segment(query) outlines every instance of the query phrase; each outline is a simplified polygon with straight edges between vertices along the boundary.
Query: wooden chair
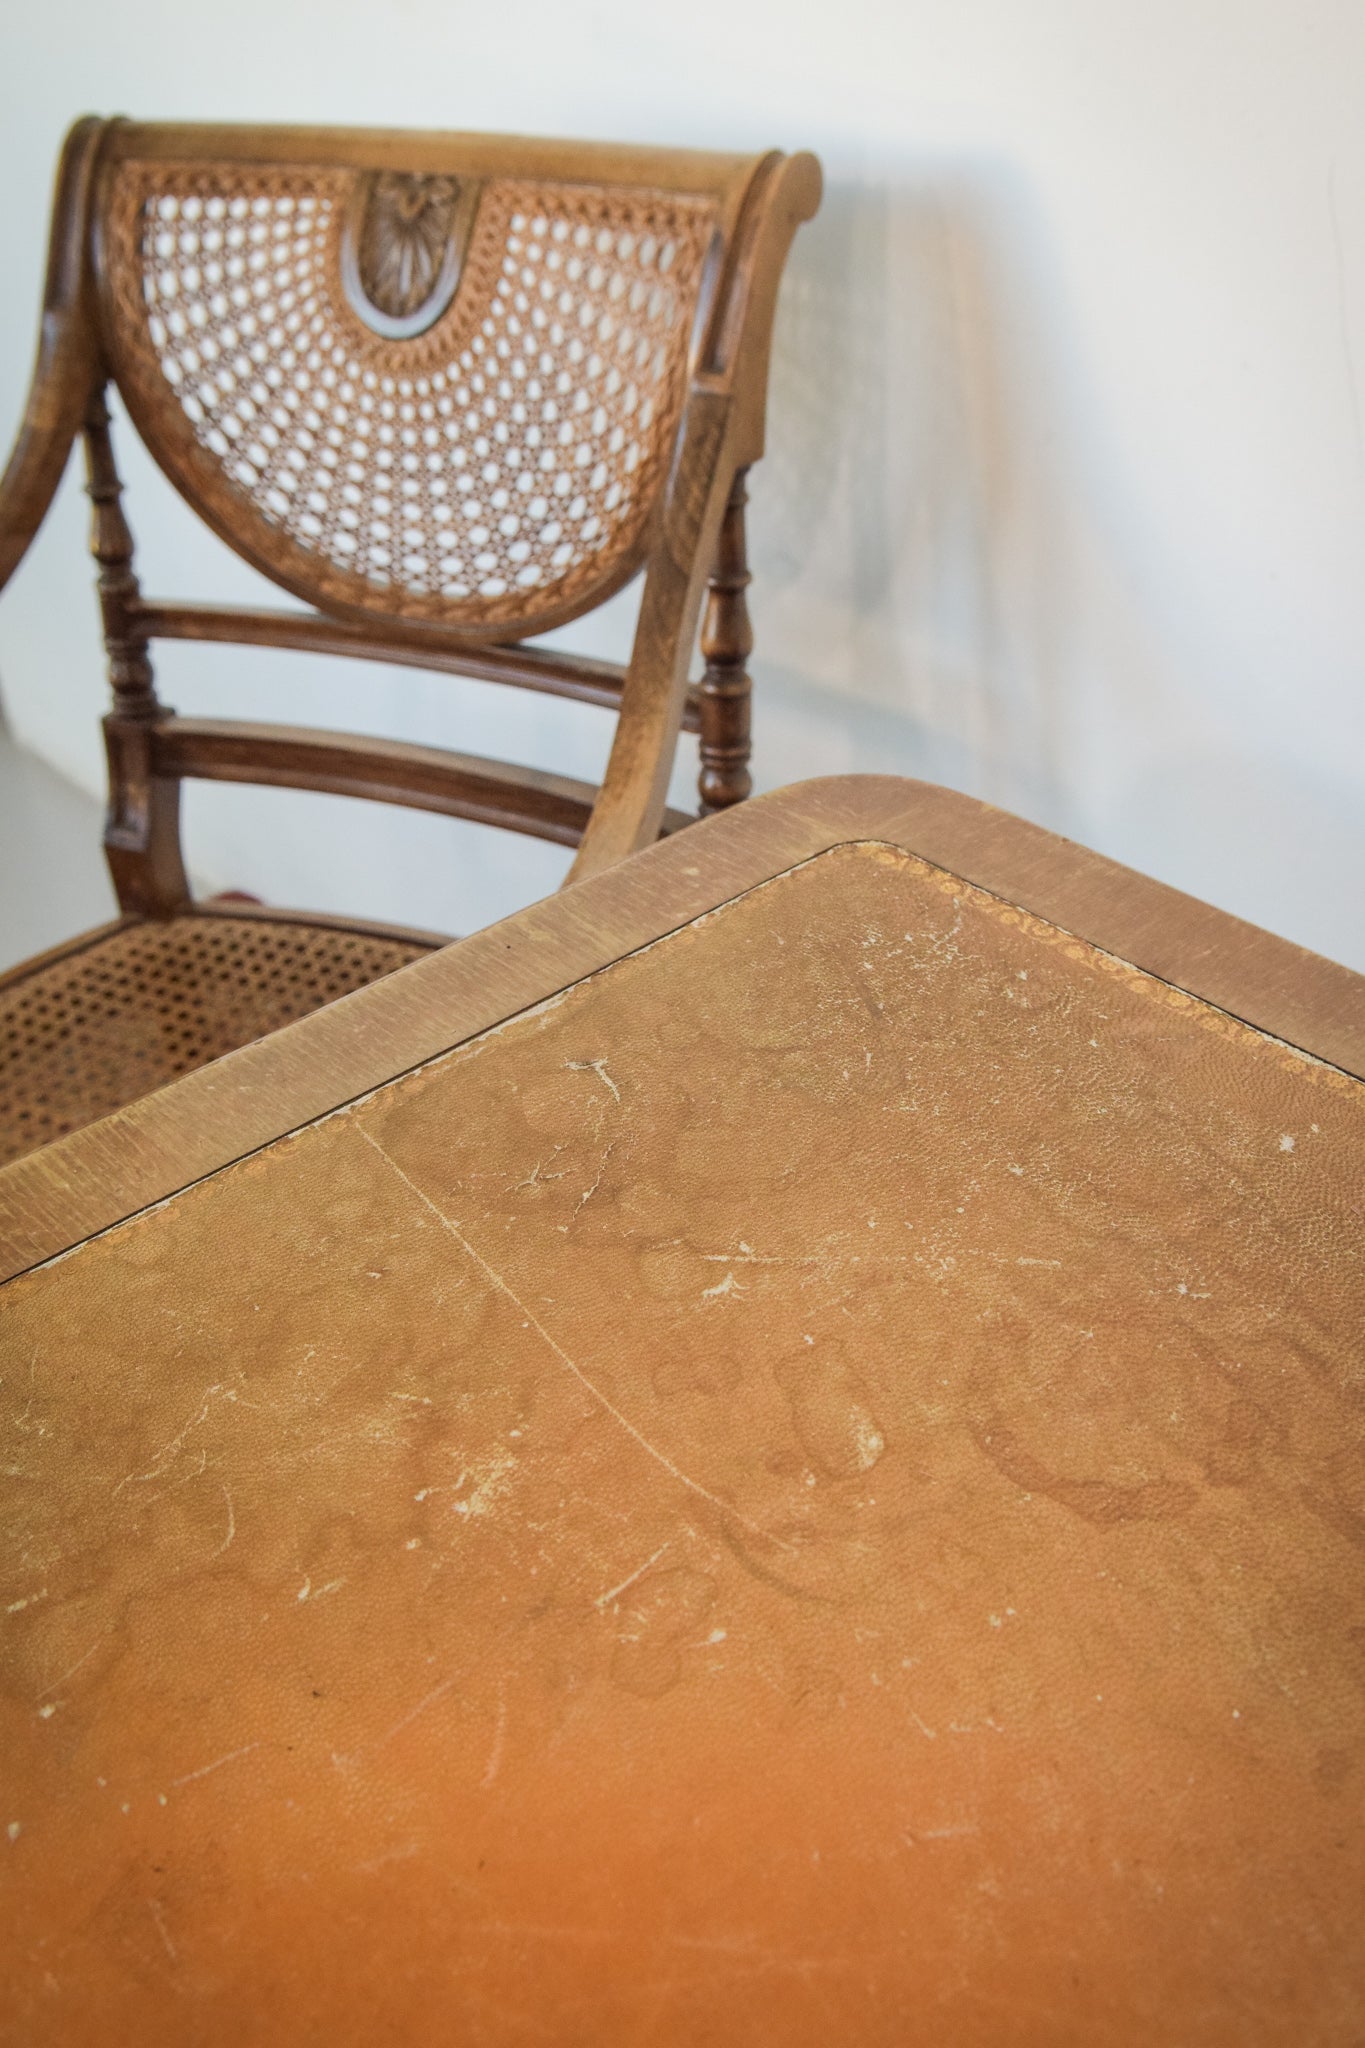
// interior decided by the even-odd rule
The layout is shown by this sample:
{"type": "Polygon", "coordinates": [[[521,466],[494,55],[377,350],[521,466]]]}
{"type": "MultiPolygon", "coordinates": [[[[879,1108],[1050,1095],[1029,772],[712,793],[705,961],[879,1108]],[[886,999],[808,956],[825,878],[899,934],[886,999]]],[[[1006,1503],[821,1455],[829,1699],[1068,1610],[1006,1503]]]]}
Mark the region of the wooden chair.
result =
{"type": "Polygon", "coordinates": [[[0,1159],[18,1156],[443,944],[437,935],[191,897],[178,837],[183,777],[304,787],[418,806],[578,846],[570,880],[596,871],[691,820],[664,807],[679,728],[700,732],[702,812],[736,803],[750,790],[744,472],[762,452],[769,339],[779,278],[794,231],[819,205],[820,168],[810,155],[746,157],[458,135],[135,123],[86,118],[69,134],[58,175],[41,340],[25,420],[0,489],[0,588],[45,517],[76,435],[83,435],[113,708],[104,723],[111,789],[104,842],[122,917],[0,978],[0,1159]],[[616,709],[618,722],[602,787],[436,749],[310,729],[179,718],[156,697],[148,646],[164,639],[223,641],[357,656],[509,683],[616,709]],[[150,452],[192,507],[232,548],[310,609],[273,611],[151,601],[140,594],[104,398],[111,381],[150,452]],[[625,669],[527,643],[604,601],[644,568],[634,651],[625,669]],[[702,681],[689,691],[687,671],[704,598],[702,681]]]}

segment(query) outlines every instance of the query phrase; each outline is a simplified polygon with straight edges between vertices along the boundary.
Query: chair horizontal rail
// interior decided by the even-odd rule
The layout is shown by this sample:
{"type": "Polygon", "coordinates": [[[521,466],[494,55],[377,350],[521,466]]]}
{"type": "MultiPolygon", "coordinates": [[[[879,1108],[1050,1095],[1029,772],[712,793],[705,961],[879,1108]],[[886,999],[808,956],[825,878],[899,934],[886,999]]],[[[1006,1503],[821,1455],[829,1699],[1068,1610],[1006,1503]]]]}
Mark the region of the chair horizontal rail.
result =
{"type": "Polygon", "coordinates": [[[400,804],[467,818],[577,846],[585,830],[597,792],[591,784],[495,761],[413,744],[345,733],[244,722],[172,718],[158,726],[153,746],[153,772],[160,775],[303,788],[400,804]]]}
{"type": "MultiPolygon", "coordinates": [[[[428,628],[394,620],[382,624],[279,609],[151,601],[137,604],[134,625],[152,639],[251,645],[387,662],[495,682],[554,695],[616,711],[620,709],[625,671],[618,665],[587,657],[519,644],[457,643],[428,628]]],[[[690,690],[682,729],[697,732],[701,721],[697,692],[690,690]]]]}
{"type": "MultiPolygon", "coordinates": [[[[239,721],[182,719],[173,716],[158,722],[151,740],[152,772],[155,776],[302,788],[416,807],[535,836],[576,848],[585,833],[598,792],[592,784],[479,756],[349,733],[239,721]]],[[[664,818],[664,835],[696,821],[687,814],[671,810],[664,818]]]]}

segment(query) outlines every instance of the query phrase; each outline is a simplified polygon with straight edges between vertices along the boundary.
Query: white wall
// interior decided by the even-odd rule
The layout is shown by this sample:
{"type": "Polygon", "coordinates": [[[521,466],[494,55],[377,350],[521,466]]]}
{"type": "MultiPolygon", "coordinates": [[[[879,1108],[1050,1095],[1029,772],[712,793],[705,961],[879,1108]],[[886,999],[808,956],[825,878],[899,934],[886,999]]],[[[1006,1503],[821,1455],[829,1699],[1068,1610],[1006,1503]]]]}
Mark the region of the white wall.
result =
{"type": "MultiPolygon", "coordinates": [[[[775,0],[508,0],[474,7],[457,0],[242,0],[212,11],[177,0],[10,2],[0,48],[0,272],[8,284],[0,354],[0,411],[18,418],[41,274],[44,192],[63,125],[80,110],[482,127],[737,146],[814,146],[827,166],[827,203],[794,252],[776,336],[769,457],[753,488],[759,781],[766,786],[839,769],[897,769],[976,792],[1357,966],[1365,966],[1365,12],[1360,0],[775,0]]],[[[200,874],[287,900],[467,929],[554,885],[565,863],[558,851],[433,819],[281,793],[202,790],[191,798],[192,852],[200,874]]],[[[608,739],[602,716],[511,692],[289,657],[165,648],[160,671],[176,705],[364,725],[593,773],[608,739]]],[[[0,674],[11,723],[31,747],[93,787],[103,687],[81,543],[84,512],[72,484],[0,609],[0,674]]],[[[164,483],[129,460],[146,581],[158,594],[245,594],[253,576],[187,527],[164,483]]],[[[628,634],[629,600],[578,644],[617,652],[628,634]]]]}

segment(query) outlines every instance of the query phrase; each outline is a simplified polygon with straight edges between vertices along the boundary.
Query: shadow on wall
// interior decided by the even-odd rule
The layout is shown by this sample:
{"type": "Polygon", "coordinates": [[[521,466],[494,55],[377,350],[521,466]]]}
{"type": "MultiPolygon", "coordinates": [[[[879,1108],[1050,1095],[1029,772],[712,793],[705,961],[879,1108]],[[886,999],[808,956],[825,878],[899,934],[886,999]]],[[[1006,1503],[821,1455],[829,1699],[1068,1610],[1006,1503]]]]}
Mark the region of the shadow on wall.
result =
{"type": "Polygon", "coordinates": [[[795,764],[802,729],[824,769],[883,767],[948,782],[1040,817],[1064,810],[1063,699],[1073,665],[1075,478],[1062,476],[1065,433],[1030,306],[1040,287],[1020,270],[1040,239],[1008,177],[984,164],[968,170],[915,173],[890,186],[832,182],[817,220],[796,242],[783,289],[771,375],[768,453],[752,479],[760,773],[764,786],[818,769],[795,764]]]}
{"type": "Polygon", "coordinates": [[[768,452],[752,478],[755,653],[755,780],[760,789],[836,772],[888,771],[958,787],[1343,959],[1364,959],[1365,927],[1320,880],[1350,869],[1358,841],[1359,777],[1281,746],[1268,752],[1264,728],[1274,675],[1261,679],[1261,735],[1245,731],[1239,645],[1159,514],[1144,506],[1094,375],[1045,221],[1015,170],[988,160],[911,165],[881,182],[831,178],[820,215],[796,240],[783,287],[771,369],[768,452]],[[1247,861],[1250,839],[1275,855],[1247,861]]]}

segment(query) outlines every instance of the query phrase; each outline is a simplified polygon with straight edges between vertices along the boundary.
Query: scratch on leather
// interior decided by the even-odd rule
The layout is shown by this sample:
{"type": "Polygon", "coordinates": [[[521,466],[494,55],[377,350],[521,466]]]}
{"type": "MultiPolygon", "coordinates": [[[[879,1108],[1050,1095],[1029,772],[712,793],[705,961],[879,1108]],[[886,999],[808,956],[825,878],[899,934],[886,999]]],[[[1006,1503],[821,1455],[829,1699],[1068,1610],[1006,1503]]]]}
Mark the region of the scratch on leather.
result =
{"type": "Polygon", "coordinates": [[[491,1283],[508,1300],[559,1361],[583,1387],[593,1400],[654,1460],[678,1482],[759,1539],[787,1552],[794,1547],[748,1520],[736,1508],[675,1465],[607,1396],[569,1355],[502,1276],[477,1251],[454,1222],[429,1197],[363,1126],[356,1124],[356,1130],[425,1208],[429,1210],[491,1283]]]}

